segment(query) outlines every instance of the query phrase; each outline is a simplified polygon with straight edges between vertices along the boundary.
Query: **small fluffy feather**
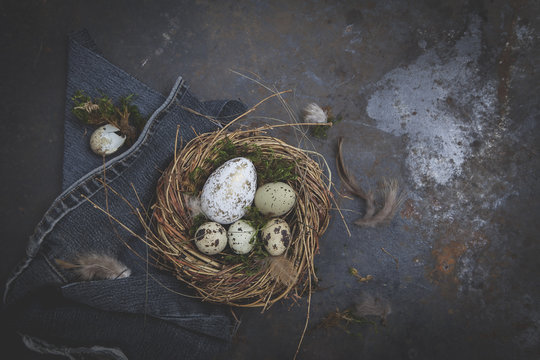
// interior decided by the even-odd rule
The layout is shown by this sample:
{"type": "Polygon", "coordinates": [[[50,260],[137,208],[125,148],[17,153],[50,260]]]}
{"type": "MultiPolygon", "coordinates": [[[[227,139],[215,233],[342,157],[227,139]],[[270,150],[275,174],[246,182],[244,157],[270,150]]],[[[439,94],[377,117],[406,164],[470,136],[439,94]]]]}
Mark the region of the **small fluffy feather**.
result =
{"type": "Polygon", "coordinates": [[[203,213],[201,207],[201,201],[199,197],[192,196],[187,194],[184,194],[184,198],[186,205],[190,212],[192,218],[194,218],[198,215],[203,213]]]}
{"type": "Polygon", "coordinates": [[[57,259],[54,261],[61,267],[72,270],[79,275],[80,280],[109,280],[121,278],[128,278],[131,274],[131,270],[128,268],[118,260],[108,255],[94,253],[90,253],[80,256],[72,262],[68,262],[63,260],[57,259]]]}
{"type": "Polygon", "coordinates": [[[364,216],[364,219],[372,218],[375,212],[374,199],[374,195],[372,191],[366,192],[358,185],[356,179],[352,175],[347,168],[344,163],[342,151],[342,145],[343,139],[341,136],[338,140],[337,164],[338,174],[344,184],[347,188],[349,192],[366,201],[366,212],[364,216]]]}
{"type": "Polygon", "coordinates": [[[293,285],[296,280],[296,273],[293,262],[284,256],[271,256],[266,259],[267,265],[269,268],[269,272],[271,277],[282,284],[288,287],[293,285]]]}
{"type": "Polygon", "coordinates": [[[399,185],[397,180],[393,179],[389,181],[383,180],[383,188],[381,193],[384,200],[383,207],[377,212],[375,212],[374,197],[372,191],[366,192],[358,185],[356,180],[350,173],[344,163],[342,151],[342,144],[343,138],[338,139],[337,163],[338,173],[344,184],[350,192],[366,201],[366,214],[354,223],[363,227],[373,227],[387,223],[394,217],[396,212],[405,199],[405,194],[399,191],[399,185]]]}
{"type": "Polygon", "coordinates": [[[318,104],[314,103],[310,103],[303,109],[304,121],[307,123],[327,123],[327,114],[318,104]]]}
{"type": "Polygon", "coordinates": [[[395,215],[399,207],[403,202],[405,198],[404,194],[399,192],[399,186],[397,180],[393,179],[389,181],[385,180],[383,182],[383,188],[381,192],[384,199],[383,207],[374,215],[368,218],[365,217],[356,221],[355,224],[366,227],[374,227],[380,224],[388,223],[395,215]]]}
{"type": "Polygon", "coordinates": [[[384,325],[386,321],[387,316],[391,313],[391,305],[386,299],[378,297],[373,296],[368,294],[364,294],[361,300],[355,305],[354,310],[355,314],[363,317],[372,316],[379,317],[384,325]]]}

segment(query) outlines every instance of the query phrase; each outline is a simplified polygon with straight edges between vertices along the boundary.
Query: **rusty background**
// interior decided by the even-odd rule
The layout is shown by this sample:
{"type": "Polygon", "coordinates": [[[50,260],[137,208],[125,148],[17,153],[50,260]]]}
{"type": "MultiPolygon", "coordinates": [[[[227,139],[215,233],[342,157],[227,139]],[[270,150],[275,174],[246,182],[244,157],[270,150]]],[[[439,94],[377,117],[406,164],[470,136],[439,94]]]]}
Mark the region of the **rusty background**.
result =
{"type": "MultiPolygon", "coordinates": [[[[539,184],[540,2],[532,0],[436,1],[53,1],[4,1],[0,2],[1,58],[0,106],[2,259],[1,266],[2,283],[24,254],[27,238],[52,200],[60,193],[67,34],[86,27],[106,58],[165,95],[178,75],[183,76],[200,99],[238,98],[251,106],[271,93],[246,75],[276,90],[294,90],[286,98],[296,115],[309,102],[331,107],[333,114],[344,118],[329,131],[327,139],[310,138],[311,145],[328,159],[337,191],[346,193],[335,172],[336,138],[344,137],[344,160],[363,186],[374,189],[383,177],[398,179],[407,196],[394,221],[384,227],[361,229],[352,223],[363,214],[364,204],[358,199],[336,196],[346,223],[335,213],[315,259],[321,288],[313,294],[308,328],[298,359],[540,359],[540,229],[539,184]],[[325,328],[320,322],[330,313],[351,308],[362,313],[369,304],[380,314],[363,322],[325,328]],[[350,273],[350,267],[373,279],[362,282],[350,273]]],[[[305,322],[307,304],[304,298],[286,300],[263,314],[256,310],[236,310],[242,322],[230,351],[221,359],[285,359],[294,356],[305,322]]],[[[26,351],[16,334],[3,322],[7,335],[1,338],[15,359],[53,359],[26,351]]],[[[288,119],[284,109],[277,101],[265,103],[251,118],[254,122],[272,121],[264,118],[288,119]]],[[[275,134],[293,143],[297,140],[285,129],[275,134]]]]}

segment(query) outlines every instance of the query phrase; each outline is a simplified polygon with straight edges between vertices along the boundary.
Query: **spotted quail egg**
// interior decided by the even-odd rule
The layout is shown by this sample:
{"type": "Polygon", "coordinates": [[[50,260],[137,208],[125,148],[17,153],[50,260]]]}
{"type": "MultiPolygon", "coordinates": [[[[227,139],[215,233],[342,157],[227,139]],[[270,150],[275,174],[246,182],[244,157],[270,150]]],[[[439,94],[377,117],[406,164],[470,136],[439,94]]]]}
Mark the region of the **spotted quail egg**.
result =
{"type": "Polygon", "coordinates": [[[258,188],[255,194],[254,204],[263,215],[280,216],[285,214],[293,208],[296,200],[296,196],[292,187],[285,183],[281,182],[276,182],[272,183],[268,183],[258,188]]]}
{"type": "Polygon", "coordinates": [[[195,244],[198,249],[203,253],[208,255],[212,255],[217,254],[224,250],[227,245],[227,232],[223,226],[215,222],[206,222],[198,228],[195,234],[195,244]]]}
{"type": "Polygon", "coordinates": [[[291,235],[290,229],[288,225],[283,219],[277,218],[272,218],[263,228],[261,234],[261,238],[266,249],[270,255],[274,256],[278,256],[284,253],[288,246],[290,241],[291,235]]]}
{"type": "Polygon", "coordinates": [[[239,220],[230,225],[227,233],[229,246],[235,253],[240,254],[247,254],[253,249],[254,245],[254,241],[252,239],[256,232],[255,228],[246,220],[239,220]]]}
{"type": "Polygon", "coordinates": [[[105,156],[110,155],[117,151],[124,143],[126,139],[126,136],[121,134],[119,129],[111,124],[106,124],[108,125],[101,126],[93,132],[90,138],[90,146],[93,152],[99,155],[105,156]]]}
{"type": "Polygon", "coordinates": [[[226,162],[218,168],[209,176],[204,185],[201,194],[201,209],[206,216],[211,220],[223,224],[230,224],[238,220],[244,216],[247,207],[251,205],[255,195],[257,180],[257,175],[255,167],[251,161],[242,157],[237,157],[226,162]]]}

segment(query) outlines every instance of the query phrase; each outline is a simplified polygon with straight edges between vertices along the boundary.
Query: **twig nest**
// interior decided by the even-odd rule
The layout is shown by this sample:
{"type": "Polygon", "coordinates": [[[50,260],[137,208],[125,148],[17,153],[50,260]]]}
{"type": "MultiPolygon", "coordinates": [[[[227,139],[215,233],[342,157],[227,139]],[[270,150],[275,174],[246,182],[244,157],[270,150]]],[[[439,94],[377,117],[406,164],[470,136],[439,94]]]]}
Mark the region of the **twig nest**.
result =
{"type": "Polygon", "coordinates": [[[197,248],[203,253],[209,255],[214,255],[219,253],[224,250],[227,245],[227,234],[225,229],[219,224],[215,222],[207,222],[200,226],[197,230],[195,234],[195,243],[197,248]]]}
{"type": "Polygon", "coordinates": [[[107,125],[101,126],[93,132],[90,138],[90,146],[93,152],[98,155],[105,156],[110,155],[114,153],[123,145],[126,140],[126,136],[121,134],[120,129],[112,125],[108,124],[107,125]]]}
{"type": "Polygon", "coordinates": [[[254,201],[255,205],[260,212],[265,215],[276,216],[284,215],[292,209],[296,200],[296,196],[293,188],[287,184],[282,182],[275,182],[266,184],[258,188],[256,192],[254,201]]]}
{"type": "Polygon", "coordinates": [[[262,240],[265,248],[270,255],[274,256],[278,256],[283,254],[287,248],[289,244],[291,237],[291,232],[289,226],[285,220],[278,218],[274,218],[267,223],[262,230],[261,235],[262,240]]]}
{"type": "Polygon", "coordinates": [[[253,248],[255,244],[254,242],[256,233],[256,229],[246,220],[239,220],[232,224],[231,224],[227,232],[228,242],[231,249],[237,254],[248,254],[253,248]]]}
{"type": "Polygon", "coordinates": [[[257,175],[255,167],[251,161],[242,157],[237,157],[226,162],[214,171],[208,178],[202,190],[201,197],[201,208],[204,214],[210,219],[221,224],[230,224],[243,217],[246,212],[246,208],[252,204],[256,189],[257,179],[257,175]]]}
{"type": "MultiPolygon", "coordinates": [[[[330,181],[324,173],[316,159],[323,159],[316,153],[306,151],[264,134],[267,128],[227,131],[222,130],[197,136],[176,153],[173,160],[158,182],[153,215],[155,230],[149,229],[147,238],[150,245],[162,259],[160,264],[194,289],[200,298],[205,301],[236,306],[266,308],[292,294],[300,295],[309,293],[312,284],[317,281],[313,263],[319,247],[319,239],[327,228],[330,218],[330,181]],[[255,247],[248,253],[239,256],[236,252],[241,250],[227,247],[219,254],[211,255],[201,252],[193,238],[196,232],[194,219],[186,193],[196,197],[201,193],[210,176],[223,164],[238,157],[249,159],[254,165],[259,179],[262,183],[285,182],[294,190],[297,198],[292,209],[266,226],[265,234],[270,234],[268,241],[269,248],[265,248],[263,238],[255,238],[255,247]],[[268,164],[280,165],[271,169],[268,164]],[[277,276],[276,272],[281,272],[284,276],[277,276]],[[275,253],[283,256],[269,256],[275,253]]],[[[254,227],[265,225],[264,215],[255,213],[256,207],[249,207],[254,227]]]]}

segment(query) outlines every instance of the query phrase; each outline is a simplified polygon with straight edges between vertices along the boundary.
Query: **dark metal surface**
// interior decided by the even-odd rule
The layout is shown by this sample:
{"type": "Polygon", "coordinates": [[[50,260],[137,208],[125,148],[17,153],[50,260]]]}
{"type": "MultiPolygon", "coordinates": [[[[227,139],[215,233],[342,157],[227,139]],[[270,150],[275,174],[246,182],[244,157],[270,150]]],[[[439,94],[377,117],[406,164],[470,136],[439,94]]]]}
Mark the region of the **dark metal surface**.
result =
{"type": "MultiPolygon", "coordinates": [[[[251,106],[270,93],[263,87],[229,70],[233,69],[279,90],[295,90],[287,99],[296,113],[310,101],[329,106],[345,119],[331,129],[327,140],[311,139],[314,145],[328,160],[338,190],[343,191],[334,164],[337,137],[344,136],[344,159],[360,182],[373,188],[381,177],[396,177],[407,191],[407,199],[390,225],[373,229],[361,229],[352,224],[364,211],[361,201],[337,197],[351,231],[350,236],[336,211],[316,261],[321,289],[313,294],[308,330],[298,357],[304,359],[475,359],[536,359],[540,357],[540,271],[539,204],[539,123],[540,4],[534,0],[496,1],[184,1],[2,1],[0,8],[2,82],[0,86],[1,109],[2,201],[2,283],[23,255],[27,239],[47,207],[60,191],[67,33],[87,27],[106,58],[164,94],[178,75],[184,76],[200,99],[239,98],[251,106]],[[327,313],[363,303],[364,299],[375,298],[387,314],[385,323],[352,324],[347,328],[316,328],[327,313]],[[361,283],[348,272],[351,266],[374,279],[361,283]]],[[[305,323],[307,303],[304,298],[284,301],[263,314],[256,310],[236,310],[242,322],[232,348],[222,359],[280,359],[293,357],[305,323]]],[[[18,358],[43,358],[24,349],[8,324],[3,323],[10,335],[3,338],[18,358]]],[[[288,119],[279,102],[268,102],[252,119],[262,116],[288,119]]],[[[284,130],[276,134],[295,142],[284,130]]]]}

